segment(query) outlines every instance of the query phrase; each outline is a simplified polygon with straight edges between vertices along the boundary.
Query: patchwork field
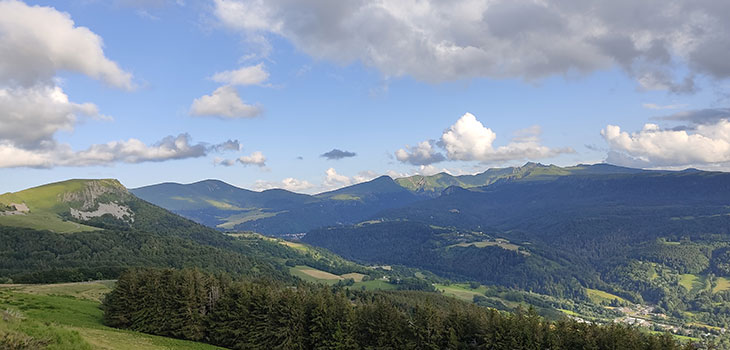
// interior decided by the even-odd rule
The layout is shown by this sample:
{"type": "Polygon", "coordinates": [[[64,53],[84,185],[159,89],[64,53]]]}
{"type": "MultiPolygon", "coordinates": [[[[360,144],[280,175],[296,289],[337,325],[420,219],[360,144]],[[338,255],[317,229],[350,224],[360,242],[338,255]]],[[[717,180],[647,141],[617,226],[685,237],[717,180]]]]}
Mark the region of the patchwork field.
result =
{"type": "Polygon", "coordinates": [[[89,283],[71,283],[52,285],[0,285],[0,348],[6,348],[4,342],[12,342],[26,345],[22,349],[77,350],[91,349],[112,350],[138,349],[143,350],[183,349],[194,350],[211,350],[220,348],[204,344],[125,331],[107,327],[102,324],[102,312],[98,298],[110,290],[112,281],[100,281],[89,283]]]}
{"type": "Polygon", "coordinates": [[[397,288],[395,285],[389,283],[385,280],[381,279],[375,280],[363,281],[363,279],[366,275],[358,273],[352,273],[344,274],[340,276],[306,266],[299,265],[301,266],[290,267],[290,273],[306,281],[316,283],[322,283],[330,285],[334,285],[338,282],[351,277],[356,282],[347,288],[355,289],[376,290],[393,290],[397,288]]]}
{"type": "Polygon", "coordinates": [[[303,280],[311,282],[316,282],[330,284],[334,284],[339,281],[345,279],[343,277],[336,275],[323,271],[306,266],[298,265],[300,266],[291,267],[290,272],[291,274],[300,278],[303,280]]]}

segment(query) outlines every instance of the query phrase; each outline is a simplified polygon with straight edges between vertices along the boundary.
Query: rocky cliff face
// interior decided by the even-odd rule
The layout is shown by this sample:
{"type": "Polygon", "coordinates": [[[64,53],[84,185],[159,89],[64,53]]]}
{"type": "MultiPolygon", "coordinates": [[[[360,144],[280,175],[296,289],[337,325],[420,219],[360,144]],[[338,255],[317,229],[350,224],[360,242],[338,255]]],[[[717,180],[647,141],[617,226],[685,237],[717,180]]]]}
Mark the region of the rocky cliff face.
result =
{"type": "Polygon", "coordinates": [[[108,214],[120,220],[127,222],[134,222],[134,213],[125,203],[132,196],[125,187],[116,180],[92,180],[85,183],[85,186],[81,190],[59,194],[59,198],[61,202],[67,203],[71,206],[70,211],[71,215],[76,219],[85,220],[95,217],[99,217],[108,214]]]}

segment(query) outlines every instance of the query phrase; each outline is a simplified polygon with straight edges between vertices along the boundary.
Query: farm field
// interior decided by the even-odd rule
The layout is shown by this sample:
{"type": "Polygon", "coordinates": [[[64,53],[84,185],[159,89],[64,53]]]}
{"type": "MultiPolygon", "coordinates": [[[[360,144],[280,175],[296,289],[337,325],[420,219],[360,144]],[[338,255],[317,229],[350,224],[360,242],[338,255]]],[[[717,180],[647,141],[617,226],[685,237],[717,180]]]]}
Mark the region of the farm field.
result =
{"type": "Polygon", "coordinates": [[[604,291],[593,289],[586,288],[586,292],[593,303],[599,304],[604,301],[609,303],[615,299],[617,299],[621,302],[626,303],[630,303],[629,301],[613,294],[604,291]]]}
{"type": "Polygon", "coordinates": [[[328,284],[334,284],[339,281],[345,279],[343,277],[336,275],[330,273],[306,266],[298,265],[289,269],[291,274],[309,282],[316,282],[328,284]]]}
{"type": "Polygon", "coordinates": [[[104,294],[110,290],[112,281],[101,281],[97,282],[69,283],[53,285],[0,285],[0,345],[1,349],[4,341],[13,341],[26,343],[28,349],[71,350],[97,349],[106,350],[123,350],[130,349],[151,350],[176,349],[199,350],[211,350],[220,348],[205,344],[162,337],[111,328],[103,325],[99,299],[104,294]]]}
{"type": "Polygon", "coordinates": [[[451,284],[449,285],[437,284],[433,286],[438,290],[441,291],[444,295],[454,297],[463,300],[471,302],[475,295],[484,296],[484,292],[486,291],[486,287],[482,286],[478,288],[474,289],[470,288],[468,284],[451,284]]]}
{"type": "Polygon", "coordinates": [[[306,266],[299,265],[301,266],[290,267],[290,273],[306,281],[316,283],[324,283],[329,285],[333,285],[340,281],[351,277],[356,282],[347,288],[355,289],[376,290],[394,290],[398,287],[381,279],[376,280],[362,281],[366,275],[358,273],[350,273],[339,276],[330,273],[306,266]]]}

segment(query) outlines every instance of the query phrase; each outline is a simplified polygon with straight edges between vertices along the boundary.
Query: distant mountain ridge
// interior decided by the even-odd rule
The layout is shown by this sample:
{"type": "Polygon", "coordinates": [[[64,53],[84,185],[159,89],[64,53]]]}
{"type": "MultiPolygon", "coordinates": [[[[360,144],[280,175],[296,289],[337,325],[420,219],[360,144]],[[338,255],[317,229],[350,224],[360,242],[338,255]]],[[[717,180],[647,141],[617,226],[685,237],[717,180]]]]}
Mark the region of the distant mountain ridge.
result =
{"type": "Polygon", "coordinates": [[[280,189],[275,189],[257,192],[235,187],[218,180],[206,180],[187,185],[170,183],[147,186],[130,190],[134,195],[205,225],[225,230],[251,230],[265,234],[276,235],[291,233],[302,233],[314,228],[332,225],[357,223],[383,210],[401,206],[417,201],[419,197],[407,189],[400,186],[389,177],[382,176],[372,180],[336,190],[315,195],[300,194],[280,189]]]}
{"type": "Polygon", "coordinates": [[[543,179],[553,179],[561,176],[578,175],[623,174],[632,174],[646,172],[645,170],[621,167],[603,163],[591,165],[580,164],[575,166],[565,167],[528,162],[523,167],[491,168],[481,173],[473,175],[463,175],[455,176],[443,172],[429,176],[417,175],[400,178],[394,180],[400,185],[416,193],[424,194],[437,197],[441,191],[451,186],[457,186],[463,188],[469,188],[487,186],[499,181],[536,180],[543,179]]]}
{"type": "Polygon", "coordinates": [[[479,174],[457,176],[441,173],[429,176],[416,175],[393,180],[385,175],[369,181],[314,195],[301,194],[279,189],[258,192],[236,187],[219,180],[206,180],[189,184],[163,183],[129,190],[136,196],[202,224],[222,230],[251,230],[270,235],[294,234],[303,233],[318,227],[353,224],[369,219],[382,211],[405,207],[411,204],[440,196],[444,190],[454,186],[466,189],[476,189],[494,184],[521,181],[544,181],[566,176],[583,176],[594,175],[613,176],[625,174],[660,173],[665,172],[627,168],[607,164],[579,165],[568,167],[561,167],[530,162],[521,167],[491,168],[479,174]]]}

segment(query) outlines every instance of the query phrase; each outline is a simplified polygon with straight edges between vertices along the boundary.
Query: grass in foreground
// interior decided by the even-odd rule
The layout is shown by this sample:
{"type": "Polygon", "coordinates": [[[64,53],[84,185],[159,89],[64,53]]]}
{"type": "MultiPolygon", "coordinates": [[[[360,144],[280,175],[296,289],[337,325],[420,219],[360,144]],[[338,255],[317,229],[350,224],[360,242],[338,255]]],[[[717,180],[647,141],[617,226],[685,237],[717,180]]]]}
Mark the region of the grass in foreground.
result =
{"type": "Polygon", "coordinates": [[[172,349],[204,350],[221,349],[206,344],[161,337],[107,327],[102,324],[102,311],[98,300],[102,293],[110,289],[110,281],[89,283],[69,283],[54,285],[17,285],[0,287],[0,313],[6,316],[0,318],[0,349],[19,344],[31,349],[41,348],[53,350],[102,349],[106,350],[127,349],[153,350],[172,349]],[[6,344],[1,341],[11,341],[15,343],[6,344]]]}

